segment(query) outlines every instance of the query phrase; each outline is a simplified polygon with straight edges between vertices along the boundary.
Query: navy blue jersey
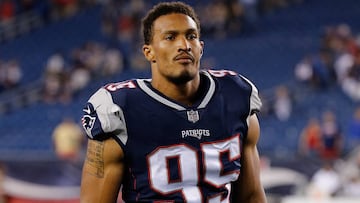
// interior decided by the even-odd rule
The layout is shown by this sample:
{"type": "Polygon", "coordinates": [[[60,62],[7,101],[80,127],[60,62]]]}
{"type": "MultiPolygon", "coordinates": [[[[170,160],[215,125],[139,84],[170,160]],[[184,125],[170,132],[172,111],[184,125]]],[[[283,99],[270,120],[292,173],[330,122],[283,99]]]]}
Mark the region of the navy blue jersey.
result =
{"type": "Polygon", "coordinates": [[[241,168],[240,163],[242,143],[247,134],[249,116],[260,108],[261,104],[256,87],[250,81],[234,72],[226,70],[210,70],[201,72],[201,83],[204,90],[201,99],[191,107],[185,106],[169,98],[152,88],[149,80],[143,79],[131,80],[118,83],[109,84],[100,89],[92,96],[84,109],[83,124],[89,138],[99,140],[107,139],[110,135],[115,138],[124,152],[126,168],[122,189],[123,199],[127,202],[139,201],[152,202],[163,200],[186,202],[228,202],[231,188],[231,182],[237,180],[241,168]]]}

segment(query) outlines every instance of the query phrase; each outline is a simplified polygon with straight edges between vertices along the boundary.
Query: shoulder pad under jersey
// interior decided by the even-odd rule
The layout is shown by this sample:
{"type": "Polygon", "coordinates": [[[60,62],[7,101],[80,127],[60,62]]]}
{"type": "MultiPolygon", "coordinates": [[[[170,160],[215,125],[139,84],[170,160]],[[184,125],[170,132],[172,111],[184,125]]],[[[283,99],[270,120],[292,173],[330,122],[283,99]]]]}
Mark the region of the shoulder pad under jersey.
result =
{"type": "MultiPolygon", "coordinates": [[[[113,135],[118,135],[126,131],[124,116],[121,108],[113,102],[112,95],[106,89],[102,88],[92,95],[83,110],[82,123],[87,135],[90,139],[103,140],[108,138],[113,135]]],[[[126,142],[126,140],[122,140],[122,142],[126,142]]]]}
{"type": "Polygon", "coordinates": [[[252,90],[250,100],[250,114],[252,114],[256,112],[260,111],[262,104],[257,87],[248,79],[245,77],[241,75],[239,75],[242,79],[246,81],[249,85],[251,85],[252,90]]]}
{"type": "Polygon", "coordinates": [[[254,113],[260,111],[262,104],[257,87],[248,79],[244,76],[239,74],[234,71],[228,70],[208,70],[209,73],[215,77],[221,78],[222,77],[227,77],[232,78],[235,83],[241,88],[244,88],[244,83],[251,87],[250,104],[250,109],[249,114],[253,114],[254,113]]]}

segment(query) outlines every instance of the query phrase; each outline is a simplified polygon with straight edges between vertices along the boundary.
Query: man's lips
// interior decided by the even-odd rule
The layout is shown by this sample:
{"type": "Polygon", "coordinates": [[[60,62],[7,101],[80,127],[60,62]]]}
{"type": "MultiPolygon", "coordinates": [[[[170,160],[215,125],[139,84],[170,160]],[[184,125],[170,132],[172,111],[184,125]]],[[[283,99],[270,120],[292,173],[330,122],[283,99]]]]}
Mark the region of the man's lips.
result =
{"type": "Polygon", "coordinates": [[[193,62],[194,61],[194,57],[189,54],[181,54],[177,55],[174,59],[174,60],[179,61],[189,61],[193,62]]]}

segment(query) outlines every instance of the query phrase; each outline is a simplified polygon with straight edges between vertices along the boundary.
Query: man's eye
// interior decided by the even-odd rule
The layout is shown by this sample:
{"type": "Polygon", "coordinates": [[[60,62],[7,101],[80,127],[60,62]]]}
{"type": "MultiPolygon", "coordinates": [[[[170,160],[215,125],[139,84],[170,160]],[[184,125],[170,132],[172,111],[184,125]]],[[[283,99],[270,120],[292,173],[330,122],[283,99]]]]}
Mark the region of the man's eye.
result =
{"type": "Polygon", "coordinates": [[[187,38],[193,40],[193,39],[197,39],[197,35],[195,34],[189,34],[187,38]]]}
{"type": "Polygon", "coordinates": [[[164,39],[169,40],[174,40],[176,38],[172,35],[168,35],[164,37],[166,38],[164,39]]]}

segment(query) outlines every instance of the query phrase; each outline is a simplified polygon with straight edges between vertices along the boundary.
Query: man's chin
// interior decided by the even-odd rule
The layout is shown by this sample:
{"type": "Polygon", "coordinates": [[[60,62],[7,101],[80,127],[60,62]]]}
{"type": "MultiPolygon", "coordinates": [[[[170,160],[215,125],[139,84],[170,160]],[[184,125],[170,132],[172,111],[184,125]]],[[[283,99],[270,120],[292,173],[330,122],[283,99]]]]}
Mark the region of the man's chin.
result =
{"type": "Polygon", "coordinates": [[[175,84],[180,85],[185,84],[190,81],[194,79],[196,75],[197,74],[190,73],[189,71],[185,71],[183,72],[178,76],[172,77],[168,77],[169,81],[170,81],[175,84]]]}

